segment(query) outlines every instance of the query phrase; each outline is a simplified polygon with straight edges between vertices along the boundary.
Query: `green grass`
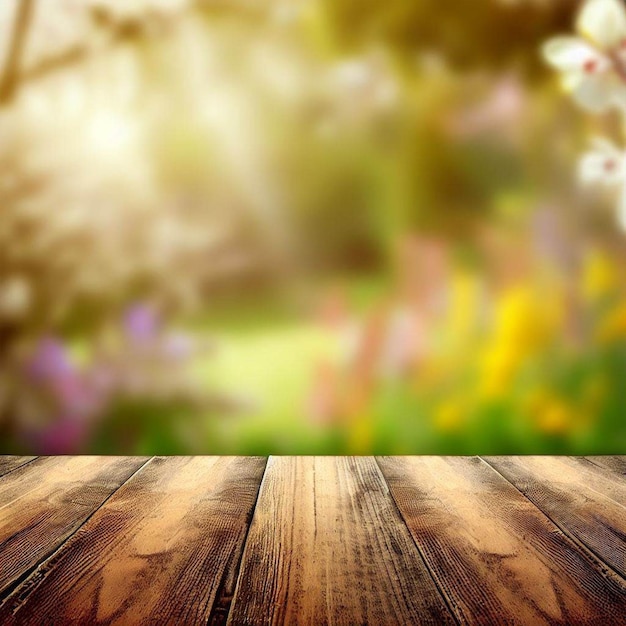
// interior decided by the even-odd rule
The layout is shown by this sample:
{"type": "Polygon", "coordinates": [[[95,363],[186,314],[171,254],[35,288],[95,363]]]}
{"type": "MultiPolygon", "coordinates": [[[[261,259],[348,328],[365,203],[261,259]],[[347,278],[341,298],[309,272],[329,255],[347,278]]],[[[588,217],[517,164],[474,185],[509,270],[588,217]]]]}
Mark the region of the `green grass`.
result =
{"type": "Polygon", "coordinates": [[[265,328],[242,335],[231,331],[216,334],[219,344],[216,352],[198,365],[197,372],[214,389],[248,405],[233,415],[225,415],[216,417],[212,433],[216,439],[208,446],[231,450],[261,453],[268,450],[292,450],[296,447],[304,450],[311,442],[324,437],[313,425],[307,423],[305,412],[306,393],[311,384],[313,363],[333,353],[333,347],[330,335],[310,324],[294,325],[286,327],[265,328]]]}
{"type": "MultiPolygon", "coordinates": [[[[465,424],[456,431],[442,431],[433,420],[435,405],[432,398],[417,394],[410,384],[390,381],[382,385],[364,415],[331,427],[314,423],[308,414],[308,405],[317,365],[324,360],[336,361],[338,348],[335,337],[292,299],[269,295],[241,301],[220,302],[188,326],[197,337],[210,337],[217,346],[196,361],[194,373],[206,389],[241,404],[236,410],[209,411],[202,415],[176,405],[165,407],[146,405],[129,407],[107,423],[108,431],[99,434],[94,450],[118,454],[122,445],[133,446],[127,453],[146,454],[349,454],[355,453],[410,454],[599,453],[622,450],[626,435],[623,424],[624,402],[620,394],[596,414],[592,431],[576,431],[570,436],[551,436],[537,432],[522,409],[524,395],[513,394],[492,406],[484,406],[476,413],[469,406],[465,424]]],[[[582,383],[578,376],[559,385],[547,380],[542,381],[566,398],[575,398],[585,378],[604,370],[612,390],[619,389],[625,365],[623,348],[617,348],[611,363],[597,362],[587,355],[580,366],[568,361],[562,371],[585,369],[582,383]]],[[[347,282],[352,311],[363,311],[384,292],[384,282],[379,279],[347,282]]],[[[74,350],[79,354],[84,347],[77,343],[74,350]]]]}
{"type": "MultiPolygon", "coordinates": [[[[306,406],[316,364],[322,360],[337,357],[337,347],[331,334],[302,313],[290,298],[275,297],[255,298],[232,303],[226,302],[218,303],[192,326],[196,331],[205,332],[217,341],[217,349],[197,364],[196,374],[212,389],[250,405],[232,415],[211,416],[206,419],[211,423],[208,446],[212,451],[248,453],[327,453],[342,447],[336,433],[312,423],[307,417],[306,406]]],[[[350,278],[344,280],[351,307],[358,311],[367,307],[382,291],[383,281],[379,278],[350,278]]],[[[316,291],[323,291],[332,285],[320,284],[316,291]]]]}

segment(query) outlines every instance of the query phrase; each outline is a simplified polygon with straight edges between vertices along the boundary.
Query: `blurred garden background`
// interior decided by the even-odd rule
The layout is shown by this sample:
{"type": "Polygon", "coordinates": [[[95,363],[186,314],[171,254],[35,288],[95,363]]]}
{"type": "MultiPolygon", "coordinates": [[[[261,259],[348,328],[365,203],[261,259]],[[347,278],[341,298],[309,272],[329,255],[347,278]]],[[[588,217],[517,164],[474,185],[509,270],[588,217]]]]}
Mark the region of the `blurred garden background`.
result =
{"type": "Polygon", "coordinates": [[[539,52],[546,39],[572,31],[581,3],[574,0],[178,0],[3,0],[0,4],[0,449],[1,453],[236,454],[399,454],[626,453],[626,235],[615,216],[615,189],[581,184],[576,164],[594,134],[621,139],[620,112],[591,115],[575,105],[539,52]]]}

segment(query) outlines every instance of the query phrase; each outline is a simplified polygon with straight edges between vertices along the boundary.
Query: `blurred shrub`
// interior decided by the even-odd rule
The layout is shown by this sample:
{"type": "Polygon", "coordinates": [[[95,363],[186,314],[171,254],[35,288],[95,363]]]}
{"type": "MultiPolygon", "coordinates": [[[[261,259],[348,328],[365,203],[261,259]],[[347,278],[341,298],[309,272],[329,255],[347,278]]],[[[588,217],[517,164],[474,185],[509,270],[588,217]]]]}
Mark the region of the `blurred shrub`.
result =
{"type": "Polygon", "coordinates": [[[422,453],[441,451],[448,453],[619,452],[626,443],[626,431],[622,417],[625,408],[620,379],[626,372],[626,319],[625,312],[626,287],[616,269],[622,261],[596,249],[590,250],[574,280],[556,271],[537,270],[494,288],[494,279],[445,260],[450,253],[444,241],[438,244],[417,239],[408,245],[432,249],[429,266],[413,277],[414,284],[395,292],[362,319],[343,307],[334,326],[340,336],[350,336],[341,360],[320,370],[312,390],[311,419],[331,425],[344,433],[346,447],[356,453],[375,449],[422,453]],[[428,282],[426,272],[444,272],[445,281],[428,282]]]}

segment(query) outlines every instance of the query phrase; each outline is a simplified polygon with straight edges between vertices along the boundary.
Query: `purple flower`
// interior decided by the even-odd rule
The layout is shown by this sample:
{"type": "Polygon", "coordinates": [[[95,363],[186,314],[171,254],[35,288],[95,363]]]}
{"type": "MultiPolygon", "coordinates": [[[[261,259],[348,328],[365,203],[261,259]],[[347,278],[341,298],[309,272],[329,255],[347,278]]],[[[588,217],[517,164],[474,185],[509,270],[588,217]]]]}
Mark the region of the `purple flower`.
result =
{"type": "Polygon", "coordinates": [[[52,413],[61,413],[84,421],[97,413],[99,406],[98,395],[90,380],[71,362],[67,350],[61,340],[53,337],[46,337],[40,340],[26,365],[26,374],[34,391],[38,395],[42,394],[49,406],[52,413]]]}
{"type": "Polygon", "coordinates": [[[123,327],[127,335],[133,342],[144,343],[155,338],[160,326],[158,317],[153,309],[147,305],[143,304],[136,304],[128,308],[124,314],[123,319],[123,327]]]}
{"type": "Polygon", "coordinates": [[[61,379],[72,375],[74,371],[65,347],[59,339],[52,337],[44,337],[38,344],[31,358],[27,364],[27,371],[29,376],[36,382],[42,382],[61,379]]]}
{"type": "Polygon", "coordinates": [[[78,452],[87,435],[87,425],[85,421],[66,415],[62,415],[46,428],[33,436],[38,453],[46,455],[65,454],[78,452]]]}

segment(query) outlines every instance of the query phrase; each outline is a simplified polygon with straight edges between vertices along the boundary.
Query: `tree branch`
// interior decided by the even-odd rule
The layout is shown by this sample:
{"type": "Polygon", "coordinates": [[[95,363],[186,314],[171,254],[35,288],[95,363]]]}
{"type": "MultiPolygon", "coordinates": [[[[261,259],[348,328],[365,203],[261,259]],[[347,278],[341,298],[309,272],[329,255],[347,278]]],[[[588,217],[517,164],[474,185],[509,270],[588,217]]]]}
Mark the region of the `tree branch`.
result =
{"type": "Polygon", "coordinates": [[[12,36],[3,73],[0,79],[0,105],[9,102],[14,95],[19,78],[23,50],[25,45],[30,24],[34,10],[35,0],[17,0],[18,4],[12,36]]]}

